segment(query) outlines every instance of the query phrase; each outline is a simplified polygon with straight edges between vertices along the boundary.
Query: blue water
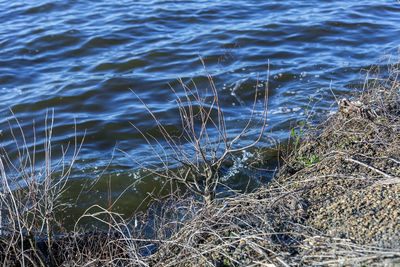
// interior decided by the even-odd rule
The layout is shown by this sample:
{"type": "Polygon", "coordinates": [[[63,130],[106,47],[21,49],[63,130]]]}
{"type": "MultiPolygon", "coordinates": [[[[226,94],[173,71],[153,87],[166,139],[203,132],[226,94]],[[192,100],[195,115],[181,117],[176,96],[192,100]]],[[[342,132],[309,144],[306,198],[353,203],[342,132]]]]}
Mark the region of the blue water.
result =
{"type": "MultiPolygon", "coordinates": [[[[131,174],[138,167],[115,147],[144,163],[156,160],[139,134],[129,123],[135,124],[144,132],[156,130],[155,123],[131,91],[134,90],[166,125],[179,126],[180,122],[169,84],[179,89],[176,78],[195,79],[200,86],[207,86],[204,69],[199,60],[201,55],[219,91],[229,125],[243,125],[251,103],[258,73],[262,82],[266,81],[269,61],[270,74],[268,126],[262,145],[269,145],[269,136],[282,140],[288,137],[289,129],[296,119],[304,118],[304,110],[312,97],[315,113],[322,115],[328,113],[334,97],[346,95],[359,85],[360,70],[380,62],[383,55],[396,54],[400,43],[400,4],[393,0],[365,1],[250,1],[246,0],[224,1],[23,1],[0,1],[0,121],[2,146],[7,147],[11,157],[16,157],[16,149],[11,146],[12,138],[7,122],[16,130],[17,126],[11,115],[10,108],[23,126],[29,147],[33,146],[33,120],[38,133],[37,146],[41,145],[40,133],[43,129],[46,110],[54,109],[55,117],[53,139],[55,145],[65,145],[73,139],[75,118],[78,138],[87,135],[72,177],[71,191],[77,191],[83,182],[97,178],[108,167],[103,174],[112,176],[116,181],[112,190],[116,195],[139,176],[131,174]]],[[[152,181],[145,181],[146,186],[135,186],[126,202],[134,206],[152,186],[152,181]]],[[[97,184],[96,190],[80,205],[92,204],[107,194],[106,182],[97,184]]]]}

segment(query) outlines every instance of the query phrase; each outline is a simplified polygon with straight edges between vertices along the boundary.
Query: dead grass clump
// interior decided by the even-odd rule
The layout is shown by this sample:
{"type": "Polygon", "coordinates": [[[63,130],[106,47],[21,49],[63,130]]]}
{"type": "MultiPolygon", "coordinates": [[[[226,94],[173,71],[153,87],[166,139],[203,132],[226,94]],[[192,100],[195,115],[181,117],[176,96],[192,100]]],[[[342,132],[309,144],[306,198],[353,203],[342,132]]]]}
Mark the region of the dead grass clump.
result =
{"type": "Polygon", "coordinates": [[[151,257],[154,262],[161,262],[166,266],[191,266],[195,265],[212,266],[235,266],[245,264],[253,264],[259,261],[265,263],[284,263],[288,255],[294,253],[292,248],[297,246],[299,236],[307,231],[306,227],[301,225],[303,219],[296,205],[291,203],[286,206],[277,204],[280,200],[279,189],[271,189],[255,194],[236,194],[231,197],[222,199],[212,205],[205,205],[198,207],[196,212],[181,225],[179,231],[162,244],[156,253],[151,257]],[[298,229],[298,233],[286,231],[292,227],[298,229]]]}

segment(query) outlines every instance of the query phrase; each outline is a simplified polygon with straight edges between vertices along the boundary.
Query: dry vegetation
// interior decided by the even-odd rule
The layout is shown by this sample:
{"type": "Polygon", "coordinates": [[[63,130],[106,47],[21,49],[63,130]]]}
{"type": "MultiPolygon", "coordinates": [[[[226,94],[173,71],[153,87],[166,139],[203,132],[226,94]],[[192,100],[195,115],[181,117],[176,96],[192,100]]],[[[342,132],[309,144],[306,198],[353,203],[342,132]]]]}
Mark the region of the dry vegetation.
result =
{"type": "MultiPolygon", "coordinates": [[[[73,234],[56,237],[46,229],[51,222],[46,201],[59,193],[47,194],[53,189],[62,191],[64,180],[51,179],[39,187],[33,186],[33,191],[11,190],[10,181],[14,181],[2,168],[2,213],[1,260],[6,265],[54,266],[58,265],[75,266],[290,266],[307,266],[311,265],[328,266],[398,266],[400,261],[400,98],[399,65],[393,64],[389,72],[372,77],[369,73],[361,91],[354,99],[339,102],[339,111],[314,130],[310,130],[303,139],[289,140],[290,153],[285,157],[284,165],[272,182],[252,193],[241,194],[235,193],[223,198],[214,198],[212,193],[219,181],[217,171],[211,176],[202,174],[217,169],[225,154],[233,151],[232,143],[236,140],[226,138],[222,111],[218,103],[218,95],[212,83],[211,104],[201,106],[203,99],[199,93],[184,86],[185,96],[191,99],[186,105],[178,97],[178,104],[182,118],[184,135],[193,145],[195,154],[187,154],[174,137],[170,135],[155,118],[164,139],[175,154],[175,160],[187,167],[185,173],[175,169],[173,173],[169,173],[169,161],[160,154],[162,170],[152,168],[152,171],[169,179],[177,180],[194,193],[184,198],[176,195],[159,202],[155,201],[145,214],[141,214],[129,221],[103,207],[94,207],[83,216],[102,222],[109,228],[109,232],[85,232],[77,228],[73,234]],[[208,129],[204,122],[210,123],[219,134],[213,142],[207,133],[208,129]],[[195,124],[193,118],[200,118],[200,124],[195,124]],[[210,116],[211,109],[217,113],[215,117],[210,116]],[[25,214],[28,206],[32,212],[25,214]],[[193,125],[201,125],[196,130],[193,125]],[[212,144],[219,144],[218,149],[212,144]]],[[[31,169],[27,163],[14,167],[18,170],[31,169]]],[[[252,128],[249,123],[237,139],[252,128]]],[[[155,141],[143,134],[151,145],[155,141]]],[[[3,157],[2,166],[11,161],[3,157]]],[[[22,159],[32,154],[27,151],[22,159]]],[[[264,128],[262,119],[258,126],[264,128]]]]}
{"type": "Polygon", "coordinates": [[[205,67],[204,61],[200,58],[208,79],[209,85],[208,89],[199,90],[194,81],[189,86],[179,78],[179,82],[183,90],[183,97],[172,87],[171,88],[175,95],[181,119],[181,133],[177,136],[171,134],[142,100],[138,97],[156,123],[162,136],[162,140],[157,139],[150,135],[142,132],[134,125],[135,129],[139,131],[161,163],[161,167],[155,166],[149,166],[139,163],[141,167],[148,170],[163,179],[168,183],[178,183],[191,192],[202,197],[207,205],[211,204],[216,195],[217,189],[220,184],[222,166],[229,156],[236,152],[240,152],[255,146],[263,136],[267,120],[268,86],[268,77],[262,93],[262,100],[258,100],[258,78],[255,88],[254,99],[247,123],[236,136],[228,135],[225,117],[220,102],[218,92],[211,77],[205,67]],[[258,131],[253,142],[244,145],[238,144],[247,133],[258,131]],[[262,115],[257,117],[255,113],[257,109],[261,110],[262,115]]]}
{"type": "Polygon", "coordinates": [[[10,128],[18,158],[14,159],[10,158],[5,148],[0,146],[0,176],[1,180],[0,189],[0,260],[5,266],[18,264],[25,265],[48,265],[56,261],[52,251],[43,248],[53,246],[55,236],[59,234],[63,228],[55,217],[55,213],[64,207],[60,200],[62,194],[65,189],[67,181],[82,144],[76,139],[70,157],[70,163],[66,164],[65,157],[68,153],[69,147],[64,148],[60,159],[56,162],[52,157],[52,134],[54,113],[49,119],[46,113],[45,124],[45,134],[42,147],[38,147],[36,143],[36,132],[33,141],[33,146],[30,150],[23,130],[19,123],[18,119],[14,119],[19,131],[15,132],[10,128]]]}

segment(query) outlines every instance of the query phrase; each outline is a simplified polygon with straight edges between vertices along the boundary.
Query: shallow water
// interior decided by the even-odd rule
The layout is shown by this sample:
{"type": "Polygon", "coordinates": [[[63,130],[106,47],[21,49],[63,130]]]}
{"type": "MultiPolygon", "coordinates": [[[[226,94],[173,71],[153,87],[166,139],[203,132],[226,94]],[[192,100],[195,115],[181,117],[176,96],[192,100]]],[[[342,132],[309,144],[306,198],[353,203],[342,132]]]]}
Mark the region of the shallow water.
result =
{"type": "MultiPolygon", "coordinates": [[[[304,110],[312,97],[316,104],[313,111],[322,115],[328,112],[335,95],[339,97],[350,92],[359,82],[361,70],[379,62],[381,56],[396,53],[400,40],[400,4],[394,0],[364,1],[207,1],[140,1],[105,1],[0,1],[0,110],[1,142],[8,150],[11,157],[16,157],[16,148],[10,145],[12,138],[6,121],[13,118],[10,108],[22,124],[29,148],[33,146],[32,120],[38,133],[36,142],[38,147],[44,142],[39,133],[43,131],[46,110],[54,109],[55,115],[53,135],[54,147],[67,144],[73,138],[75,118],[78,137],[87,136],[71,178],[69,198],[74,199],[85,183],[103,175],[92,191],[79,200],[79,209],[106,199],[108,194],[108,179],[112,180],[111,190],[113,199],[141,176],[137,165],[116,147],[141,162],[152,162],[156,160],[138,132],[133,129],[131,122],[145,132],[155,132],[155,124],[130,89],[136,92],[166,125],[179,128],[180,123],[173,95],[168,84],[178,88],[176,78],[181,77],[186,81],[194,79],[199,87],[207,87],[204,70],[198,58],[203,57],[208,71],[214,78],[229,125],[235,130],[245,123],[259,72],[261,83],[266,81],[269,61],[270,67],[268,130],[260,145],[269,145],[269,135],[281,141],[288,137],[290,127],[296,119],[304,118],[304,110]]],[[[147,191],[151,191],[156,182],[148,178],[141,183],[130,188],[119,205],[123,211],[132,211],[140,203],[147,191]]],[[[12,120],[13,130],[18,125],[12,120]]]]}

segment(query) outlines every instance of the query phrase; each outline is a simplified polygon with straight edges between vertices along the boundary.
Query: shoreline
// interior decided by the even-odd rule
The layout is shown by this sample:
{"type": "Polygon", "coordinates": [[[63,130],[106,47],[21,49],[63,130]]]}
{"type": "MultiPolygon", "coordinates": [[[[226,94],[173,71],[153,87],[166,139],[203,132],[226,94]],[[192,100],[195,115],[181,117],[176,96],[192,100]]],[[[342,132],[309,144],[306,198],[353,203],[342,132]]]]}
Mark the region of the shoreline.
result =
{"type": "Polygon", "coordinates": [[[338,101],[339,109],[318,126],[301,132],[302,138],[295,134],[288,144],[289,154],[283,158],[284,164],[272,181],[251,193],[236,193],[226,197],[214,199],[209,206],[193,197],[185,198],[174,196],[155,203],[146,213],[126,221],[116,213],[98,206],[100,212],[91,219],[107,218],[102,222],[110,228],[109,232],[89,232],[76,229],[71,233],[51,239],[44,232],[32,237],[24,237],[22,231],[0,235],[0,261],[9,265],[21,265],[21,254],[30,264],[39,266],[56,265],[80,266],[90,264],[112,266],[275,266],[344,265],[348,266],[359,265],[400,266],[400,150],[400,82],[397,78],[400,69],[398,65],[393,65],[389,77],[367,80],[363,90],[351,100],[338,101]]]}

